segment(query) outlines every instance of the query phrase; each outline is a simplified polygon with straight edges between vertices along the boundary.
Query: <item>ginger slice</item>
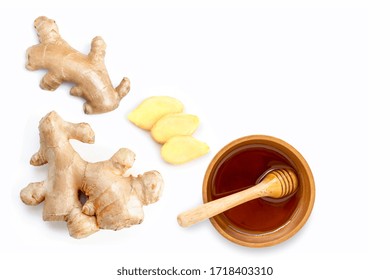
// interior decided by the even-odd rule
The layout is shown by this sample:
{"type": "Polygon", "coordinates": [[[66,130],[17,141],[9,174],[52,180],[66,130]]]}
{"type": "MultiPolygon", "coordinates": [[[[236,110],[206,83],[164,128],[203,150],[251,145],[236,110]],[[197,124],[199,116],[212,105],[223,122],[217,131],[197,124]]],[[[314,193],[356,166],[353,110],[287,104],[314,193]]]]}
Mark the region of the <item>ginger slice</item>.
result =
{"type": "Polygon", "coordinates": [[[146,130],[150,130],[157,121],[164,116],[168,114],[176,113],[180,113],[184,110],[184,105],[180,101],[175,98],[167,96],[153,96],[146,99],[135,109],[129,113],[128,118],[129,120],[139,127],[146,130]]]}
{"type": "Polygon", "coordinates": [[[209,147],[206,143],[202,142],[191,136],[175,136],[171,138],[162,146],[161,151],[162,158],[167,162],[173,164],[181,164],[193,160],[206,154],[209,152],[209,147]]]}
{"type": "Polygon", "coordinates": [[[174,136],[185,135],[192,135],[199,125],[199,118],[195,115],[180,113],[175,114],[170,114],[163,117],[156,122],[153,126],[151,130],[151,134],[154,140],[159,143],[163,144],[167,141],[174,136]]]}

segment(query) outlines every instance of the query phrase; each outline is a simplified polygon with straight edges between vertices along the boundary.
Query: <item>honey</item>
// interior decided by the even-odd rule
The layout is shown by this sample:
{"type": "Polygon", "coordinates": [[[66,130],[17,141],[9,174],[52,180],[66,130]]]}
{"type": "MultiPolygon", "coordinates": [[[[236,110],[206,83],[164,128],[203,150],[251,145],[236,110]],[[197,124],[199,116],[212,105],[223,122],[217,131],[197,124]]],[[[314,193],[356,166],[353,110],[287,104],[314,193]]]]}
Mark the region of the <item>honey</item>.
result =
{"type": "MultiPolygon", "coordinates": [[[[283,155],[271,148],[260,144],[252,144],[235,149],[218,163],[211,181],[211,186],[209,194],[211,201],[242,190],[255,185],[265,174],[274,169],[287,167],[294,168],[292,161],[283,155]]],[[[281,227],[288,222],[297,207],[299,199],[299,192],[297,192],[287,198],[273,199],[265,199],[261,198],[250,201],[235,207],[220,214],[220,217],[229,221],[228,223],[237,231],[259,234],[273,231],[281,227]]]]}

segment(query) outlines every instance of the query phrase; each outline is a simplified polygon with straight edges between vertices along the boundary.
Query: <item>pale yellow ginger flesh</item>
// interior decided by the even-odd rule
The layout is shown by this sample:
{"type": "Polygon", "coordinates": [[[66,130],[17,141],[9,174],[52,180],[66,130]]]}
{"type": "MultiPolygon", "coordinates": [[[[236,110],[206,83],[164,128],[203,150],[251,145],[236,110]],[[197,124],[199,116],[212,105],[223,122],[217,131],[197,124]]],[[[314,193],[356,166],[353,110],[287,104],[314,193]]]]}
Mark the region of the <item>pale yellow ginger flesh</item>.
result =
{"type": "Polygon", "coordinates": [[[199,126],[199,118],[195,115],[183,113],[184,107],[182,103],[177,99],[169,96],[153,96],[146,99],[135,109],[127,116],[129,120],[139,127],[150,131],[152,138],[157,142],[163,145],[161,149],[161,154],[164,160],[170,163],[175,164],[185,163],[208,153],[209,149],[206,143],[200,141],[191,136],[199,126]]]}
{"type": "Polygon", "coordinates": [[[85,143],[94,143],[94,133],[89,125],[85,123],[72,123],[64,121],[55,111],[48,113],[39,123],[40,145],[39,151],[32,156],[30,164],[37,166],[48,164],[48,177],[46,181],[31,183],[20,192],[21,200],[28,205],[36,205],[43,202],[43,221],[66,221],[70,235],[75,238],[83,238],[101,229],[108,229],[117,230],[141,223],[144,219],[143,206],[155,202],[160,198],[163,188],[163,180],[158,171],[148,171],[142,175],[125,177],[125,173],[131,168],[135,160],[135,154],[127,148],[121,148],[108,160],[92,163],[85,161],[73,148],[68,140],[75,139],[85,143]],[[83,205],[79,199],[79,192],[83,192],[88,199],[83,205]]]}
{"type": "Polygon", "coordinates": [[[54,91],[64,82],[69,82],[74,84],[70,91],[71,95],[80,97],[85,99],[84,108],[84,112],[88,114],[93,114],[109,112],[117,108],[121,100],[130,91],[130,82],[128,78],[124,77],[118,86],[114,88],[111,81],[104,63],[106,45],[103,39],[98,36],[92,39],[90,54],[85,55],[72,48],[60,35],[55,21],[44,16],[40,16],[33,22],[39,39],[39,44],[30,47],[27,51],[27,57],[26,68],[30,70],[47,69],[47,72],[42,79],[40,83],[41,88],[47,90],[54,91]]]}
{"type": "Polygon", "coordinates": [[[159,119],[168,114],[176,113],[180,113],[184,110],[184,105],[178,100],[172,97],[166,96],[153,96],[144,100],[138,107],[128,114],[128,119],[137,126],[143,129],[148,130],[152,129],[153,126],[159,119]]]}
{"type": "Polygon", "coordinates": [[[182,113],[176,114],[170,114],[163,117],[156,122],[153,126],[151,130],[151,134],[154,140],[162,145],[174,136],[183,135],[192,135],[199,125],[199,118],[194,115],[182,113]]]}
{"type": "Polygon", "coordinates": [[[167,162],[173,164],[182,164],[188,162],[204,155],[209,152],[209,147],[206,143],[202,142],[191,136],[175,136],[171,138],[162,146],[161,151],[162,158],[167,162]]]}

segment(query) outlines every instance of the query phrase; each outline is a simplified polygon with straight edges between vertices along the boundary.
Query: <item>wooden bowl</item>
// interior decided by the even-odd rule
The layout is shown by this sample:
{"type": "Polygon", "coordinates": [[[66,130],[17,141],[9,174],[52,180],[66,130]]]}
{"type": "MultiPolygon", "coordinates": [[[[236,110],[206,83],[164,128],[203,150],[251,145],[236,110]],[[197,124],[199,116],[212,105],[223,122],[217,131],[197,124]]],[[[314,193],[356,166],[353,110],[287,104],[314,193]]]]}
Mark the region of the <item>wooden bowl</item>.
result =
{"type": "Polygon", "coordinates": [[[221,193],[221,186],[228,183],[232,193],[243,188],[239,184],[249,184],[248,182],[256,181],[256,177],[261,175],[264,171],[286,165],[294,169],[298,175],[299,184],[297,192],[291,197],[277,201],[265,200],[261,201],[255,200],[236,207],[210,219],[212,224],[222,236],[235,243],[249,247],[262,247],[275,245],[289,239],[303,227],[309,217],[312,210],[315,198],[315,183],[309,166],[301,154],[289,144],[277,138],[263,135],[253,135],[237,139],[227,145],[218,152],[209,165],[203,181],[203,202],[207,202],[230,193],[221,193]],[[246,180],[252,176],[247,183],[246,180]]]}

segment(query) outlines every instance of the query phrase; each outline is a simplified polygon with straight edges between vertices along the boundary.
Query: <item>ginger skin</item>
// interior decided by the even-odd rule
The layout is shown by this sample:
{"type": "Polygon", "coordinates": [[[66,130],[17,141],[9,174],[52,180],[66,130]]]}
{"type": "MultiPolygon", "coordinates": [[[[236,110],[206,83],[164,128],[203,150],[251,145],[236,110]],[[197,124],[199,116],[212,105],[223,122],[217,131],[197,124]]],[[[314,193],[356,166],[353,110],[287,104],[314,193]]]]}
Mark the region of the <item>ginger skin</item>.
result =
{"type": "Polygon", "coordinates": [[[31,183],[20,192],[21,200],[28,205],[37,205],[44,201],[43,214],[43,221],[66,221],[70,235],[75,238],[83,238],[101,229],[108,229],[117,230],[141,223],[143,219],[143,206],[155,202],[160,198],[163,187],[163,181],[161,175],[156,171],[150,171],[136,177],[132,176],[124,177],[125,172],[134,164],[135,154],[127,148],[120,148],[109,160],[93,163],[88,162],[82,159],[69,143],[69,139],[75,139],[85,143],[94,143],[94,133],[88,124],[84,123],[74,124],[65,121],[54,111],[46,115],[40,122],[39,128],[40,136],[40,150],[32,156],[30,164],[35,165],[48,164],[48,177],[45,181],[31,183]],[[83,192],[88,198],[83,206],[79,199],[79,192],[83,192]]]}
{"type": "Polygon", "coordinates": [[[87,114],[93,114],[109,112],[117,108],[121,100],[130,91],[130,82],[128,78],[123,78],[120,84],[114,89],[104,63],[106,45],[102,38],[98,36],[92,40],[90,53],[85,55],[72,48],[66,41],[61,38],[58,28],[54,20],[41,16],[34,21],[34,25],[37,32],[40,43],[31,47],[27,51],[27,57],[26,68],[30,70],[47,69],[48,71],[41,80],[40,87],[46,90],[55,91],[64,81],[76,84],[70,89],[70,94],[74,96],[78,96],[86,100],[84,104],[84,112],[87,114]]]}

